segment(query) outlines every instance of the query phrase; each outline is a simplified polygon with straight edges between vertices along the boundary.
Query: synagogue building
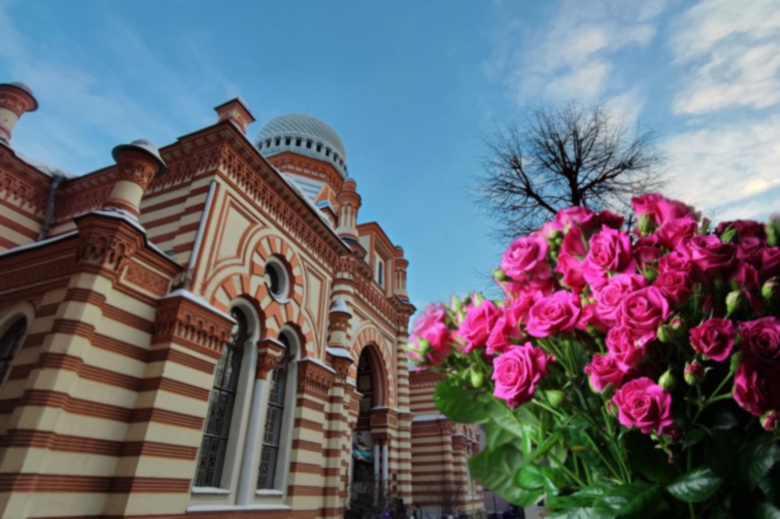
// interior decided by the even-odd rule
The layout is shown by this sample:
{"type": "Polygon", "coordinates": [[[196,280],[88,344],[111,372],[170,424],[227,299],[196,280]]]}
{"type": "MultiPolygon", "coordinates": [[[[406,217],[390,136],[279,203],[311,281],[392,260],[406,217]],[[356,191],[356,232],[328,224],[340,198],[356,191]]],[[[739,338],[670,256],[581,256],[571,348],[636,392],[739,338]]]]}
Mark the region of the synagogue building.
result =
{"type": "MultiPolygon", "coordinates": [[[[237,98],[216,107],[216,122],[161,148],[143,139],[94,152],[114,160],[100,170],[72,175],[18,153],[11,137],[21,117],[39,107],[27,85],[0,84],[0,518],[270,518],[337,518],[357,500],[386,498],[396,506],[471,514],[483,508],[481,489],[469,477],[466,459],[480,448],[476,427],[453,424],[440,415],[432,400],[438,377],[426,372],[410,372],[404,348],[413,307],[409,300],[405,251],[375,222],[360,222],[361,198],[341,138],[327,123],[308,115],[284,115],[267,122],[253,141],[245,133],[254,119],[245,102],[237,98]]],[[[25,116],[25,131],[34,132],[34,114],[25,116]]]]}

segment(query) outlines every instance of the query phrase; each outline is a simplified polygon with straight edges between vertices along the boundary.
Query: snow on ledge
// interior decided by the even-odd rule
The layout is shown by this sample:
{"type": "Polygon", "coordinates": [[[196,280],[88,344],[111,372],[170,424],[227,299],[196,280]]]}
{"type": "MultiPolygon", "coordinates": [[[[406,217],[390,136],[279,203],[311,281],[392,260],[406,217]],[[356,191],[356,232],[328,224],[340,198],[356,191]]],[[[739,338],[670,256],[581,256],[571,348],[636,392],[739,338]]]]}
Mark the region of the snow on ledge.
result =
{"type": "Polygon", "coordinates": [[[434,415],[430,414],[428,415],[421,415],[413,417],[413,422],[436,421],[441,420],[447,420],[446,416],[442,414],[436,414],[434,415]]]}
{"type": "Polygon", "coordinates": [[[352,313],[346,302],[342,299],[338,299],[332,306],[329,313],[339,312],[348,313],[351,317],[352,313]]]}
{"type": "Polygon", "coordinates": [[[78,234],[78,231],[71,231],[66,233],[42,240],[33,242],[15,247],[6,251],[0,252],[0,258],[15,253],[33,249],[44,246],[64,240],[78,234]]]}
{"type": "Polygon", "coordinates": [[[348,359],[351,361],[353,360],[352,357],[346,349],[339,347],[326,347],[326,352],[330,354],[335,357],[344,358],[348,359]]]}
{"type": "Polygon", "coordinates": [[[235,511],[288,511],[292,510],[292,507],[286,505],[276,504],[256,504],[254,505],[247,505],[243,506],[239,505],[197,505],[189,506],[186,511],[189,512],[212,512],[235,511]]]}
{"type": "Polygon", "coordinates": [[[336,373],[334,369],[323,362],[317,359],[310,357],[303,357],[305,358],[301,358],[298,362],[311,362],[320,366],[332,373],[336,373]]]}
{"type": "Polygon", "coordinates": [[[180,288],[160,298],[162,300],[177,297],[182,297],[190,301],[195,303],[204,308],[227,319],[231,323],[235,324],[236,320],[231,316],[225,313],[213,306],[209,304],[203,299],[197,296],[188,290],[180,288]]]}

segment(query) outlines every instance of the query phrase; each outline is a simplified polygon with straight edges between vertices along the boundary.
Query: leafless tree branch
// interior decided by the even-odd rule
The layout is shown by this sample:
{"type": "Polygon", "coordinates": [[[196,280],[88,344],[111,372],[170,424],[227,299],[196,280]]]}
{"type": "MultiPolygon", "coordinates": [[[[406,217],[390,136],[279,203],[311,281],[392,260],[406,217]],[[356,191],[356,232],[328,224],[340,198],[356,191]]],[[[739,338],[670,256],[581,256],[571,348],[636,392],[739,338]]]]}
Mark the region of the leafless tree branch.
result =
{"type": "Polygon", "coordinates": [[[584,106],[572,101],[561,107],[541,106],[529,112],[522,124],[515,124],[490,136],[486,141],[488,152],[476,191],[481,208],[499,224],[494,236],[502,240],[528,234],[536,230],[559,210],[571,206],[586,206],[594,210],[608,209],[627,215],[631,197],[650,191],[657,191],[666,184],[661,168],[665,160],[654,144],[654,134],[650,131],[642,132],[637,128],[632,128],[602,105],[584,106]]]}

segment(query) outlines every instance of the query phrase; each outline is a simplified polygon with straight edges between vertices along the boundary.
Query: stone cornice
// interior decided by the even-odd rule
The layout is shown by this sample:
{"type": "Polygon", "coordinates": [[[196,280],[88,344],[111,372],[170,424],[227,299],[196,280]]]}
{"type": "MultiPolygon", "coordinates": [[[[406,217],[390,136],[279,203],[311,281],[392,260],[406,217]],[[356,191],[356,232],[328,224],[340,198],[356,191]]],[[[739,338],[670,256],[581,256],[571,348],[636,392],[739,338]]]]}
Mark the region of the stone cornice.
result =
{"type": "Polygon", "coordinates": [[[179,296],[162,298],[158,303],[154,327],[153,343],[175,342],[216,359],[221,356],[222,350],[229,341],[232,324],[225,314],[210,309],[180,294],[179,296]]]}

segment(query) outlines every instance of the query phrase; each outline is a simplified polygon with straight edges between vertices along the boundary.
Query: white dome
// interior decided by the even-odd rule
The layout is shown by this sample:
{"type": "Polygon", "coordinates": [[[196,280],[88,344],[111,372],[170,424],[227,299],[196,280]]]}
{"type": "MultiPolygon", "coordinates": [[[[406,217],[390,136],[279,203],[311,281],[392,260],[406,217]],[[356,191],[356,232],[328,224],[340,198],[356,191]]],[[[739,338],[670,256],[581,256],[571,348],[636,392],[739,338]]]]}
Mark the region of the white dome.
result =
{"type": "Polygon", "coordinates": [[[288,114],[272,119],[260,131],[256,140],[256,145],[261,154],[268,157],[287,151],[324,161],[333,165],[343,178],[347,176],[346,154],[344,144],[336,132],[325,122],[312,116],[304,114],[288,114]]]}

